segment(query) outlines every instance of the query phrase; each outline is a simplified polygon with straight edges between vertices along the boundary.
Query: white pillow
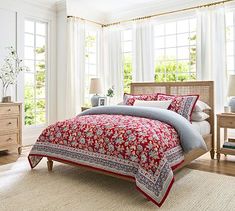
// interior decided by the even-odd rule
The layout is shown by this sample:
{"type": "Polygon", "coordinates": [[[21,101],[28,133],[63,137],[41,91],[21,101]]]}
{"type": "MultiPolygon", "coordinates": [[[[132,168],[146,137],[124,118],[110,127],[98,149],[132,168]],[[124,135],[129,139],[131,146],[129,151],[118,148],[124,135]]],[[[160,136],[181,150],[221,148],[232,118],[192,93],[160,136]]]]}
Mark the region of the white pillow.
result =
{"type": "Polygon", "coordinates": [[[170,105],[172,101],[171,100],[163,101],[149,101],[139,100],[135,100],[133,107],[134,106],[148,107],[152,107],[164,109],[168,109],[168,108],[170,105]]]}
{"type": "Polygon", "coordinates": [[[196,112],[201,112],[207,110],[211,110],[211,107],[202,101],[198,100],[193,111],[196,112]]]}
{"type": "Polygon", "coordinates": [[[209,118],[210,116],[204,112],[200,112],[202,111],[198,112],[193,112],[191,117],[192,121],[200,122],[205,120],[209,118]]]}

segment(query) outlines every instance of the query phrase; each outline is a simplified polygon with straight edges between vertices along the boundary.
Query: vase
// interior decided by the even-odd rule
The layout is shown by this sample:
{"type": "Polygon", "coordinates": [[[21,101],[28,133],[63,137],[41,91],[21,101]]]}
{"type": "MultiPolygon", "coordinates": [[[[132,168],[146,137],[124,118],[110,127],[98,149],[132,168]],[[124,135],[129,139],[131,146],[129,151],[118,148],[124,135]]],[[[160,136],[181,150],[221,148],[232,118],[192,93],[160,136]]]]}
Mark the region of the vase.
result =
{"type": "Polygon", "coordinates": [[[11,96],[6,96],[7,94],[7,87],[4,86],[3,88],[2,99],[2,103],[10,103],[11,101],[11,96]]]}

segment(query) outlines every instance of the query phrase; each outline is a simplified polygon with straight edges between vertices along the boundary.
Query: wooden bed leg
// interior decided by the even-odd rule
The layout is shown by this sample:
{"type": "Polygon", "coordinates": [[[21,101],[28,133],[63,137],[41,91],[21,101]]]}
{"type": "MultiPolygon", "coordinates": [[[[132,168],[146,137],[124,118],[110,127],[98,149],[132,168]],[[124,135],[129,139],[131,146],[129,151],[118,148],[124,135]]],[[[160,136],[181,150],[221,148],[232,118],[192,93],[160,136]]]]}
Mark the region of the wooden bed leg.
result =
{"type": "Polygon", "coordinates": [[[214,158],[215,153],[213,149],[210,151],[210,152],[211,159],[215,159],[214,158]]]}
{"type": "Polygon", "coordinates": [[[52,160],[48,158],[47,164],[48,170],[48,171],[52,171],[53,167],[53,161],[52,160]]]}

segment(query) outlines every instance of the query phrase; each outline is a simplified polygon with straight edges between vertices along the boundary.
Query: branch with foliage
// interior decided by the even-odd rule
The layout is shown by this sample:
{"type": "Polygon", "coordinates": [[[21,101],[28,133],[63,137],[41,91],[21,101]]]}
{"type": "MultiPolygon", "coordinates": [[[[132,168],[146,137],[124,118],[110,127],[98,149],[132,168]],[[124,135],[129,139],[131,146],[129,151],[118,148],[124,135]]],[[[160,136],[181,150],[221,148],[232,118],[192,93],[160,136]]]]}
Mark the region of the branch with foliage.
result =
{"type": "Polygon", "coordinates": [[[114,98],[114,86],[113,86],[107,90],[107,96],[112,98],[113,96],[114,98]]]}
{"type": "Polygon", "coordinates": [[[22,65],[22,61],[19,57],[16,51],[13,47],[7,47],[8,53],[8,54],[4,60],[4,62],[0,69],[0,78],[2,82],[3,88],[3,93],[6,93],[7,89],[10,86],[8,85],[12,85],[16,84],[18,74],[23,71],[28,71],[28,69],[26,66],[22,65]]]}

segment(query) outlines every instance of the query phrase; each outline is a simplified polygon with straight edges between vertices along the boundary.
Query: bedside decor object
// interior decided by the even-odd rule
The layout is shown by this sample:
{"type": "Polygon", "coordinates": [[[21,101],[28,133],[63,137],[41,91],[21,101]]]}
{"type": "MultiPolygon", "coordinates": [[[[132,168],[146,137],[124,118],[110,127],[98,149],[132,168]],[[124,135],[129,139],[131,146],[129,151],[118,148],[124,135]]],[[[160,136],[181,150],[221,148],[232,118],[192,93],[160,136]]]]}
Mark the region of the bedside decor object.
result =
{"type": "Polygon", "coordinates": [[[6,96],[7,94],[7,90],[10,85],[15,85],[17,82],[17,78],[19,73],[23,71],[27,71],[28,69],[26,66],[22,65],[22,61],[21,58],[20,60],[16,51],[13,47],[7,47],[8,53],[8,54],[4,60],[4,62],[0,68],[0,78],[2,82],[3,89],[2,98],[2,102],[7,103],[11,102],[11,96],[6,96]]]}
{"type": "Polygon", "coordinates": [[[99,97],[98,100],[98,106],[103,106],[107,105],[107,98],[105,97],[99,97]]]}
{"type": "Polygon", "coordinates": [[[94,94],[91,99],[91,103],[92,107],[94,107],[98,106],[99,98],[101,96],[97,95],[102,93],[102,87],[100,78],[91,78],[90,87],[90,92],[88,93],[93,94],[94,94]]]}
{"type": "Polygon", "coordinates": [[[235,129],[235,115],[231,113],[223,113],[221,114],[217,114],[217,160],[220,161],[220,154],[224,154],[227,155],[227,154],[231,155],[235,155],[234,142],[234,139],[228,138],[228,128],[235,129]],[[224,130],[224,138],[221,145],[221,138],[220,131],[222,127],[224,130]],[[223,145],[222,147],[220,146],[223,145]],[[232,141],[233,143],[231,143],[232,141]]]}
{"type": "Polygon", "coordinates": [[[231,112],[235,113],[235,75],[230,75],[229,78],[228,93],[228,97],[230,97],[229,105],[231,108],[231,112]]]}
{"type": "Polygon", "coordinates": [[[111,100],[114,96],[114,86],[113,86],[107,90],[107,92],[106,96],[108,97],[109,101],[109,105],[111,105],[111,100]]]}
{"type": "Polygon", "coordinates": [[[231,111],[231,107],[229,106],[224,106],[224,112],[226,113],[230,113],[231,111]]]}
{"type": "Polygon", "coordinates": [[[0,151],[4,151],[8,150],[10,151],[18,149],[18,153],[21,154],[22,134],[22,104],[20,103],[0,103],[0,151]]]}

